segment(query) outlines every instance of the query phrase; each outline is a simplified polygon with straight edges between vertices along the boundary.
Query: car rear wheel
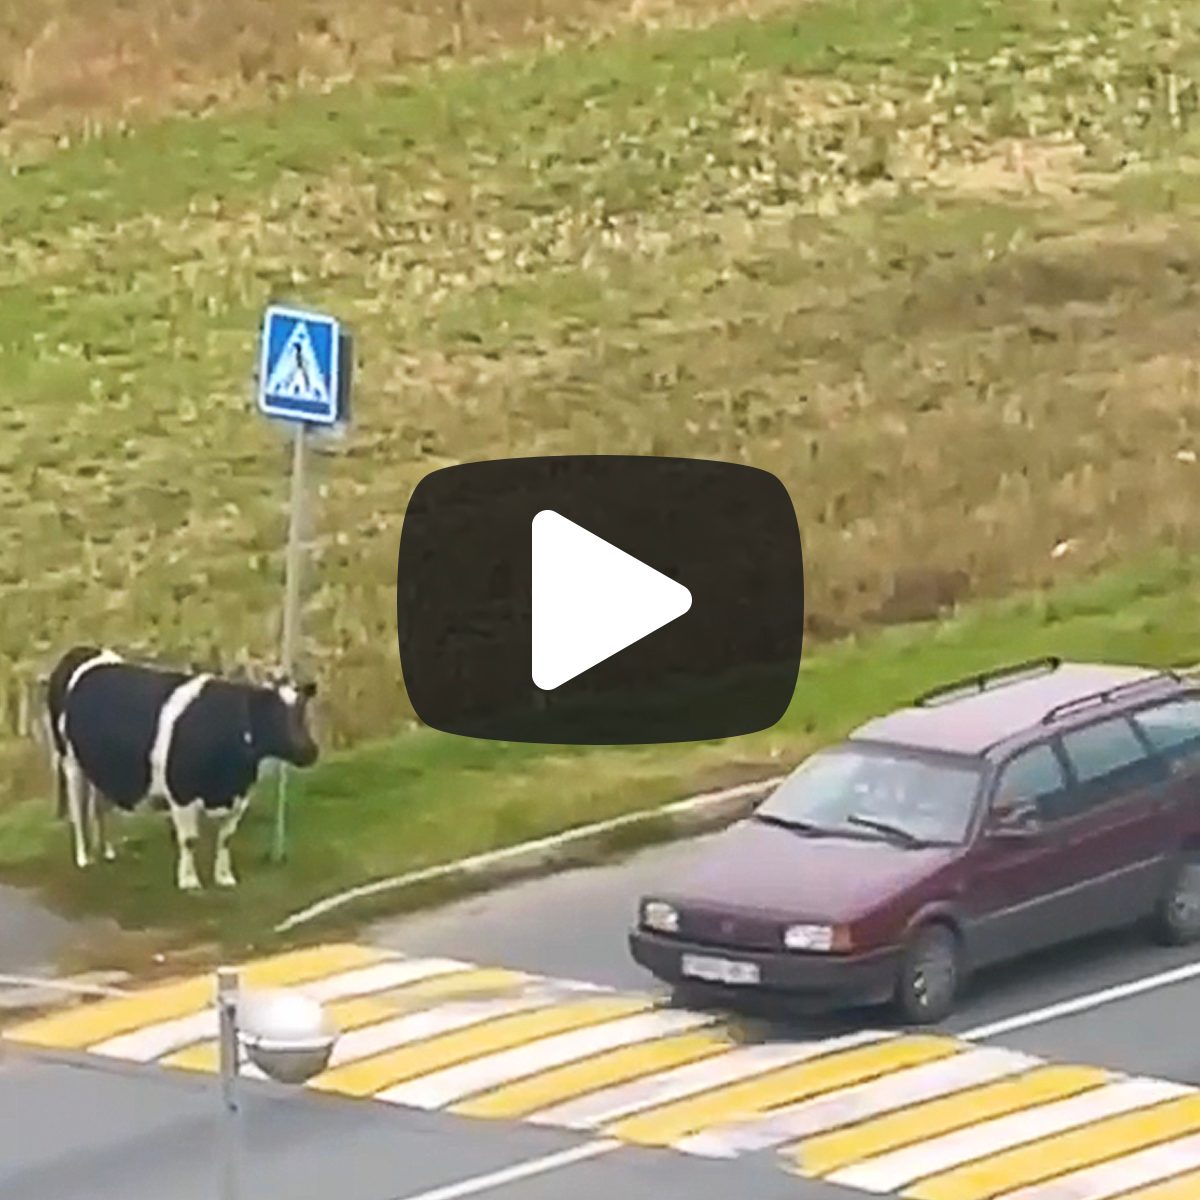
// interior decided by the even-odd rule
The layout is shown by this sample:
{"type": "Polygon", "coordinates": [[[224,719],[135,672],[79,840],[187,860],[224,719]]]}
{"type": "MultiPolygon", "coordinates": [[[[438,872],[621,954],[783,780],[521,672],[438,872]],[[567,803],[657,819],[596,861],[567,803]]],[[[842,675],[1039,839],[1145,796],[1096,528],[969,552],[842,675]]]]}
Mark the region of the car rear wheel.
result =
{"type": "Polygon", "coordinates": [[[906,948],[900,964],[896,987],[895,1004],[904,1020],[912,1025],[939,1022],[953,1010],[960,986],[961,970],[961,953],[958,939],[953,931],[942,923],[924,925],[916,931],[906,948]]]}
{"type": "Polygon", "coordinates": [[[1193,850],[1182,857],[1171,873],[1168,884],[1154,914],[1154,932],[1156,940],[1169,945],[1184,945],[1200,939],[1200,851],[1193,850]]]}

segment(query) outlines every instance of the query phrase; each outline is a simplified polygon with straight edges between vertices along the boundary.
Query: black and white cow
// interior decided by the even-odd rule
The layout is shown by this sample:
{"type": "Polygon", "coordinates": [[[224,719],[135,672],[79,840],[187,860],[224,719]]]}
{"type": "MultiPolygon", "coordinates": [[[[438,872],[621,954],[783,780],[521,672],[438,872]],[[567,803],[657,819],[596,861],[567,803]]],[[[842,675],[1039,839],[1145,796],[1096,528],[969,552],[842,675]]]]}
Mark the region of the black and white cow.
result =
{"type": "Polygon", "coordinates": [[[220,887],[236,886],[228,844],[243,814],[262,762],[271,757],[303,768],[315,763],[319,750],[307,726],[307,705],[316,690],[315,684],[295,685],[287,682],[262,685],[228,680],[212,674],[175,671],[130,662],[111,650],[80,644],[61,656],[48,677],[47,722],[57,786],[58,813],[69,815],[73,830],[75,860],[80,868],[89,865],[89,829],[95,829],[107,860],[115,857],[104,823],[105,809],[131,811],[143,802],[170,813],[178,845],[177,886],[186,891],[200,888],[194,856],[201,813],[218,820],[213,880],[220,887]]]}

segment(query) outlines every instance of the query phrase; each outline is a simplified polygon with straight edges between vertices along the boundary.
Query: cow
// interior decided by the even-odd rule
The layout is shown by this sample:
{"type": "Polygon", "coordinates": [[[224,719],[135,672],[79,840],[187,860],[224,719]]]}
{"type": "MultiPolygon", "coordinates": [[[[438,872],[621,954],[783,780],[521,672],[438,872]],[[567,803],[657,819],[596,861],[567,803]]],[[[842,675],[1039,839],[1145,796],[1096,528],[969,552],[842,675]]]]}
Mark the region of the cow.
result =
{"type": "Polygon", "coordinates": [[[131,662],[109,648],[78,644],[62,654],[47,677],[46,726],[56,780],[57,814],[70,816],[76,866],[89,866],[89,831],[96,831],[106,861],[116,857],[107,835],[106,813],[114,809],[131,812],[142,804],[170,813],[177,844],[176,884],[184,892],[201,888],[194,855],[201,814],[218,821],[213,876],[218,887],[237,886],[228,845],[245,811],[262,762],[270,758],[304,768],[316,762],[319,750],[307,726],[308,706],[317,685],[278,679],[266,684],[235,681],[210,673],[173,670],[131,662]]]}

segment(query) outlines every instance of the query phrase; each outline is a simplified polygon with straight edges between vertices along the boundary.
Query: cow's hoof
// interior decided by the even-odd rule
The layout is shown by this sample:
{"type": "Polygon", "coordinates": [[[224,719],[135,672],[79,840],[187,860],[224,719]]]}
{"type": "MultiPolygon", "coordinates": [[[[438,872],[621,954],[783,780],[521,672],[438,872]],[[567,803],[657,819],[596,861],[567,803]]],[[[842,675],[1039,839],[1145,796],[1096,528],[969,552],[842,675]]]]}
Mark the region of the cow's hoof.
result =
{"type": "Polygon", "coordinates": [[[183,879],[178,881],[178,887],[181,892],[190,893],[196,893],[202,891],[202,885],[199,879],[183,879]]]}
{"type": "Polygon", "coordinates": [[[113,862],[116,858],[116,853],[114,848],[108,845],[104,850],[104,860],[108,862],[113,862]]]}
{"type": "Polygon", "coordinates": [[[228,889],[235,888],[238,882],[235,876],[231,873],[215,874],[214,881],[218,887],[228,889]]]}

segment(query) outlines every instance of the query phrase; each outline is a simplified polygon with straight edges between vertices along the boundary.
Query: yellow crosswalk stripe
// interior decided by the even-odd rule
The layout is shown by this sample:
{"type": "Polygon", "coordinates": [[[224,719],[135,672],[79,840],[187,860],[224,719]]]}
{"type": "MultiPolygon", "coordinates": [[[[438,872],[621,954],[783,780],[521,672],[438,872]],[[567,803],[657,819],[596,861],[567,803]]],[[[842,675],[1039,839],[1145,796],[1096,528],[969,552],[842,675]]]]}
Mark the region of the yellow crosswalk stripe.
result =
{"type": "Polygon", "coordinates": [[[507,991],[526,983],[532,982],[534,977],[524,972],[502,968],[480,967],[446,976],[420,980],[412,984],[406,984],[389,994],[413,1000],[432,999],[441,1000],[455,997],[479,995],[507,991]]]}
{"type": "Polygon", "coordinates": [[[603,1053],[590,1059],[565,1065],[470,1098],[451,1107],[449,1111],[462,1115],[491,1118],[519,1118],[566,1100],[613,1085],[723,1053],[736,1043],[731,1038],[718,1032],[680,1034],[603,1053]]]}
{"type": "MultiPolygon", "coordinates": [[[[480,968],[399,986],[388,994],[396,999],[389,1001],[375,996],[359,997],[326,1005],[326,1010],[340,1031],[346,1032],[389,1019],[415,1005],[404,1003],[413,1000],[439,1000],[470,993],[485,993],[521,982],[527,978],[523,973],[501,969],[480,968]]],[[[216,1072],[219,1068],[219,1044],[214,1038],[184,1048],[157,1060],[161,1066],[197,1071],[216,1072]]]]}
{"type": "MultiPolygon", "coordinates": [[[[5,1031],[4,1038],[22,1043],[60,1049],[81,1049],[148,1024],[200,1012],[214,1002],[214,979],[210,976],[199,976],[168,984],[29,1021],[5,1031]]],[[[291,952],[254,961],[239,969],[246,987],[294,986],[341,971],[393,957],[384,951],[355,944],[332,944],[291,952]]]]}
{"type": "Polygon", "coordinates": [[[419,1043],[384,1052],[328,1070],[312,1080],[309,1086],[319,1090],[361,1097],[372,1095],[402,1081],[485,1054],[553,1034],[645,1010],[654,1005],[650,998],[635,999],[606,997],[550,1005],[537,1010],[501,1017],[460,1031],[433,1037],[419,1043]]]}
{"type": "Polygon", "coordinates": [[[810,1138],[780,1151],[795,1159],[805,1175],[825,1176],[847,1165],[1004,1115],[1101,1086],[1111,1078],[1108,1072],[1097,1068],[1052,1065],[1032,1070],[1018,1077],[965,1090],[868,1121],[848,1129],[810,1138]]]}
{"type": "Polygon", "coordinates": [[[1121,1193],[1111,1200],[1196,1200],[1200,1195],[1200,1170],[1192,1170],[1154,1184],[1121,1193]]]}
{"type": "Polygon", "coordinates": [[[895,1070],[958,1053],[962,1045],[952,1038],[915,1036],[838,1052],[728,1085],[637,1114],[604,1127],[605,1135],[645,1145],[668,1145],[709,1125],[743,1117],[895,1070]]]}
{"type": "Polygon", "coordinates": [[[1200,1092],[1151,1106],[1140,1111],[1103,1119],[1085,1127],[1042,1139],[925,1179],[901,1194],[919,1200],[984,1200],[1051,1176],[1058,1176],[1200,1128],[1200,1092]]]}

